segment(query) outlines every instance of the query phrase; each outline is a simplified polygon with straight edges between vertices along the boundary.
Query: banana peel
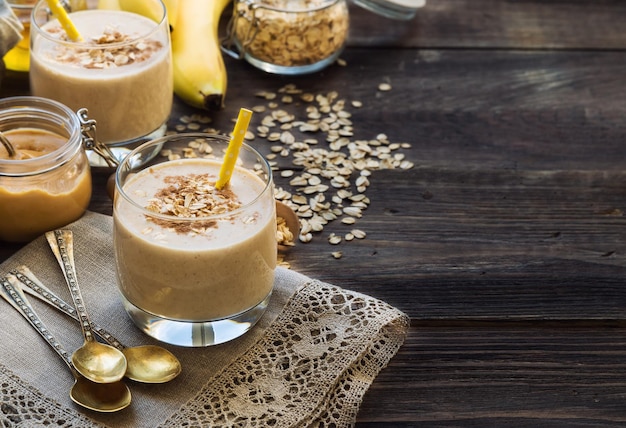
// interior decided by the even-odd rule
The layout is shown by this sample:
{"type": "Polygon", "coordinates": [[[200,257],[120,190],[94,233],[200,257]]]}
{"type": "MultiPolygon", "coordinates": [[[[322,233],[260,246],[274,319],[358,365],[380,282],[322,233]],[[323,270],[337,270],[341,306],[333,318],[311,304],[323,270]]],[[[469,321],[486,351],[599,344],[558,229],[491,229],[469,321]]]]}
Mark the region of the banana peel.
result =
{"type": "Polygon", "coordinates": [[[101,1],[110,2],[111,8],[116,2],[121,10],[138,14],[148,18],[156,22],[160,22],[163,18],[163,11],[159,0],[98,0],[101,1]]]}
{"type": "MultiPolygon", "coordinates": [[[[220,17],[231,0],[163,0],[167,13],[171,36],[174,83],[174,92],[182,101],[191,106],[205,110],[214,111],[223,109],[227,86],[227,73],[220,46],[218,34],[220,17]]],[[[159,22],[161,18],[161,10],[158,0],[98,0],[104,8],[117,8],[142,15],[159,22]]]]}
{"type": "Polygon", "coordinates": [[[223,109],[227,86],[227,74],[220,46],[218,35],[219,20],[225,8],[231,0],[165,0],[169,15],[172,11],[170,23],[172,29],[171,34],[174,75],[174,92],[181,100],[190,105],[197,108],[213,111],[223,109]]]}

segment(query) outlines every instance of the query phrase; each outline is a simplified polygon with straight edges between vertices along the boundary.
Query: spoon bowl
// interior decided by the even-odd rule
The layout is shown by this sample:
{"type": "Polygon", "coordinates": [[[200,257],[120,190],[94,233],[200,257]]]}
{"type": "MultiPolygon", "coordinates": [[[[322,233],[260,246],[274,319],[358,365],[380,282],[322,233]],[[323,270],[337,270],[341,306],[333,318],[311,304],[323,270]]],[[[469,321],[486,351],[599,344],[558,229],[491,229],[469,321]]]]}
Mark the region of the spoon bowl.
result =
{"type": "MultiPolygon", "coordinates": [[[[134,381],[144,383],[165,383],[175,378],[182,370],[180,361],[169,351],[162,347],[154,345],[143,345],[131,347],[126,347],[110,333],[95,323],[92,323],[92,330],[106,342],[123,352],[127,362],[125,377],[134,381]]],[[[25,266],[21,266],[11,272],[11,277],[18,281],[22,290],[38,298],[79,322],[76,311],[60,297],[55,294],[47,287],[25,266]]]]}
{"type": "Polygon", "coordinates": [[[123,353],[118,349],[110,345],[104,344],[96,341],[93,332],[76,277],[76,272],[73,254],[73,235],[71,230],[55,230],[46,233],[47,240],[61,268],[72,298],[78,316],[82,321],[80,325],[85,340],[83,346],[77,349],[72,356],[72,361],[77,371],[90,380],[97,383],[110,383],[119,381],[125,374],[127,367],[127,362],[123,353]]]}
{"type": "Polygon", "coordinates": [[[96,411],[107,413],[119,411],[129,406],[131,402],[131,394],[129,388],[121,381],[110,383],[98,383],[92,382],[78,374],[75,378],[75,382],[70,391],[70,398],[77,404],[85,408],[96,411]]]}
{"type": "Polygon", "coordinates": [[[143,346],[128,347],[123,350],[125,356],[128,364],[125,376],[132,380],[144,383],[164,383],[173,379],[179,375],[181,371],[181,366],[179,360],[169,351],[159,346],[151,345],[141,345],[143,346]]]}
{"type": "Polygon", "coordinates": [[[19,287],[15,287],[5,278],[0,278],[0,296],[4,299],[26,319],[29,323],[46,341],[68,366],[74,378],[74,383],[69,393],[71,400],[84,408],[99,412],[113,412],[121,410],[129,406],[132,400],[130,390],[123,382],[103,383],[95,383],[85,378],[74,368],[68,354],[39,317],[19,287]]]}
{"type": "Polygon", "coordinates": [[[87,341],[71,355],[72,361],[77,371],[90,380],[97,383],[111,383],[118,382],[124,375],[127,369],[127,362],[124,354],[114,347],[94,340],[87,341]]]}

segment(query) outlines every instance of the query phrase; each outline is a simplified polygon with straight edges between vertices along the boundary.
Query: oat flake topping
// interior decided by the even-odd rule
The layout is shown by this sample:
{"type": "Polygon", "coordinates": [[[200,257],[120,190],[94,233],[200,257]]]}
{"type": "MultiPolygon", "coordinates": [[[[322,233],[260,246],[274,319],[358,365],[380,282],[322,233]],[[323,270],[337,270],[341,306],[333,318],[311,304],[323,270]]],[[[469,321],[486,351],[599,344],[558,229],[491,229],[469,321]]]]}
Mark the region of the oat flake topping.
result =
{"type": "MultiPolygon", "coordinates": [[[[162,43],[156,40],[142,40],[132,43],[125,43],[133,41],[133,36],[124,33],[112,27],[107,27],[101,35],[92,37],[89,41],[91,47],[87,48],[78,46],[59,46],[55,59],[60,62],[90,69],[105,69],[138,63],[146,60],[163,47],[162,43]],[[93,49],[102,45],[101,49],[93,49]],[[124,43],[120,45],[110,45],[124,43]]],[[[60,28],[54,28],[47,31],[52,34],[57,34],[61,40],[69,40],[65,31],[60,28]]]]}
{"type": "Polygon", "coordinates": [[[186,218],[202,217],[225,213],[241,207],[241,203],[235,194],[226,187],[220,190],[215,189],[216,178],[210,174],[192,174],[187,176],[168,176],[163,180],[168,186],[157,192],[146,208],[151,211],[174,216],[186,218]]]}
{"type": "MultiPolygon", "coordinates": [[[[229,212],[238,209],[242,204],[235,194],[227,187],[220,190],[215,188],[216,178],[210,174],[192,174],[183,176],[168,176],[163,179],[167,186],[159,190],[146,206],[147,210],[157,213],[174,216],[184,219],[205,217],[229,212]]],[[[178,222],[149,218],[150,221],[165,227],[171,228],[180,233],[187,233],[191,232],[202,233],[207,229],[216,226],[216,222],[212,220],[199,222],[178,222]]]]}

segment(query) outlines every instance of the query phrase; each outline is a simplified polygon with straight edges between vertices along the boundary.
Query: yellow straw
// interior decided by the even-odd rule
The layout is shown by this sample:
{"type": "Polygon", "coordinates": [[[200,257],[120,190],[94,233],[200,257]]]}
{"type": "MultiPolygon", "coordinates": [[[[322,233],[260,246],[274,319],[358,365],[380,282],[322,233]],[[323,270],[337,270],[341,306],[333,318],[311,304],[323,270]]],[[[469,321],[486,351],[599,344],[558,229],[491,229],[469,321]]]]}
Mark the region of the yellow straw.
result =
{"type": "Polygon", "coordinates": [[[252,111],[244,108],[241,108],[234,129],[232,138],[227,148],[223,163],[221,166],[218,179],[215,186],[218,190],[222,189],[229,181],[232,175],[240,148],[241,147],[252,115],[252,111]]]}
{"type": "Polygon", "coordinates": [[[82,37],[78,31],[69,17],[65,9],[61,4],[59,0],[46,0],[49,7],[54,16],[57,18],[70,39],[76,42],[83,41],[82,37]]]}

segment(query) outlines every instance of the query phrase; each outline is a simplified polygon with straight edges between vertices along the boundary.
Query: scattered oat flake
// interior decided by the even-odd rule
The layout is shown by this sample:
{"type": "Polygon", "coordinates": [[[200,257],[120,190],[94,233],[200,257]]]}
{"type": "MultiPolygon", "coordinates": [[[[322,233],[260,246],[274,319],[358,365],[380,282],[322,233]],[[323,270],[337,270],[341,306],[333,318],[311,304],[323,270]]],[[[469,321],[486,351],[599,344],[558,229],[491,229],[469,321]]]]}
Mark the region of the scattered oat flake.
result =
{"type": "Polygon", "coordinates": [[[330,244],[335,245],[339,244],[342,240],[342,237],[333,233],[332,232],[329,236],[328,241],[330,244]]]}
{"type": "MultiPolygon", "coordinates": [[[[411,147],[411,143],[390,141],[389,136],[382,132],[377,135],[361,137],[351,122],[352,113],[346,108],[361,108],[363,103],[357,100],[349,101],[342,99],[337,91],[327,90],[316,93],[304,92],[291,83],[276,90],[262,90],[254,93],[262,101],[252,109],[265,115],[259,115],[249,133],[246,139],[263,139],[267,146],[259,146],[279,180],[286,179],[285,188],[275,188],[275,197],[293,208],[300,220],[301,230],[297,237],[291,236],[292,241],[309,242],[322,233],[329,224],[336,220],[345,225],[354,225],[365,213],[371,203],[366,194],[373,180],[372,171],[387,169],[408,170],[415,166],[401,151],[411,147]]],[[[179,123],[174,125],[175,131],[182,132],[189,129],[202,128],[206,132],[220,134],[218,130],[205,127],[212,120],[207,116],[199,114],[182,116],[179,123]]],[[[212,156],[210,145],[193,143],[188,145],[194,151],[184,150],[176,153],[169,151],[161,153],[170,159],[195,156],[212,156]]],[[[365,231],[354,229],[340,235],[333,232],[327,236],[328,242],[334,245],[366,237],[365,231]]],[[[277,222],[277,240],[281,242],[289,237],[286,230],[280,230],[281,226],[277,222]]],[[[381,83],[377,89],[383,91],[392,89],[390,83],[381,83]]],[[[200,207],[189,200],[189,207],[200,207]]]]}

